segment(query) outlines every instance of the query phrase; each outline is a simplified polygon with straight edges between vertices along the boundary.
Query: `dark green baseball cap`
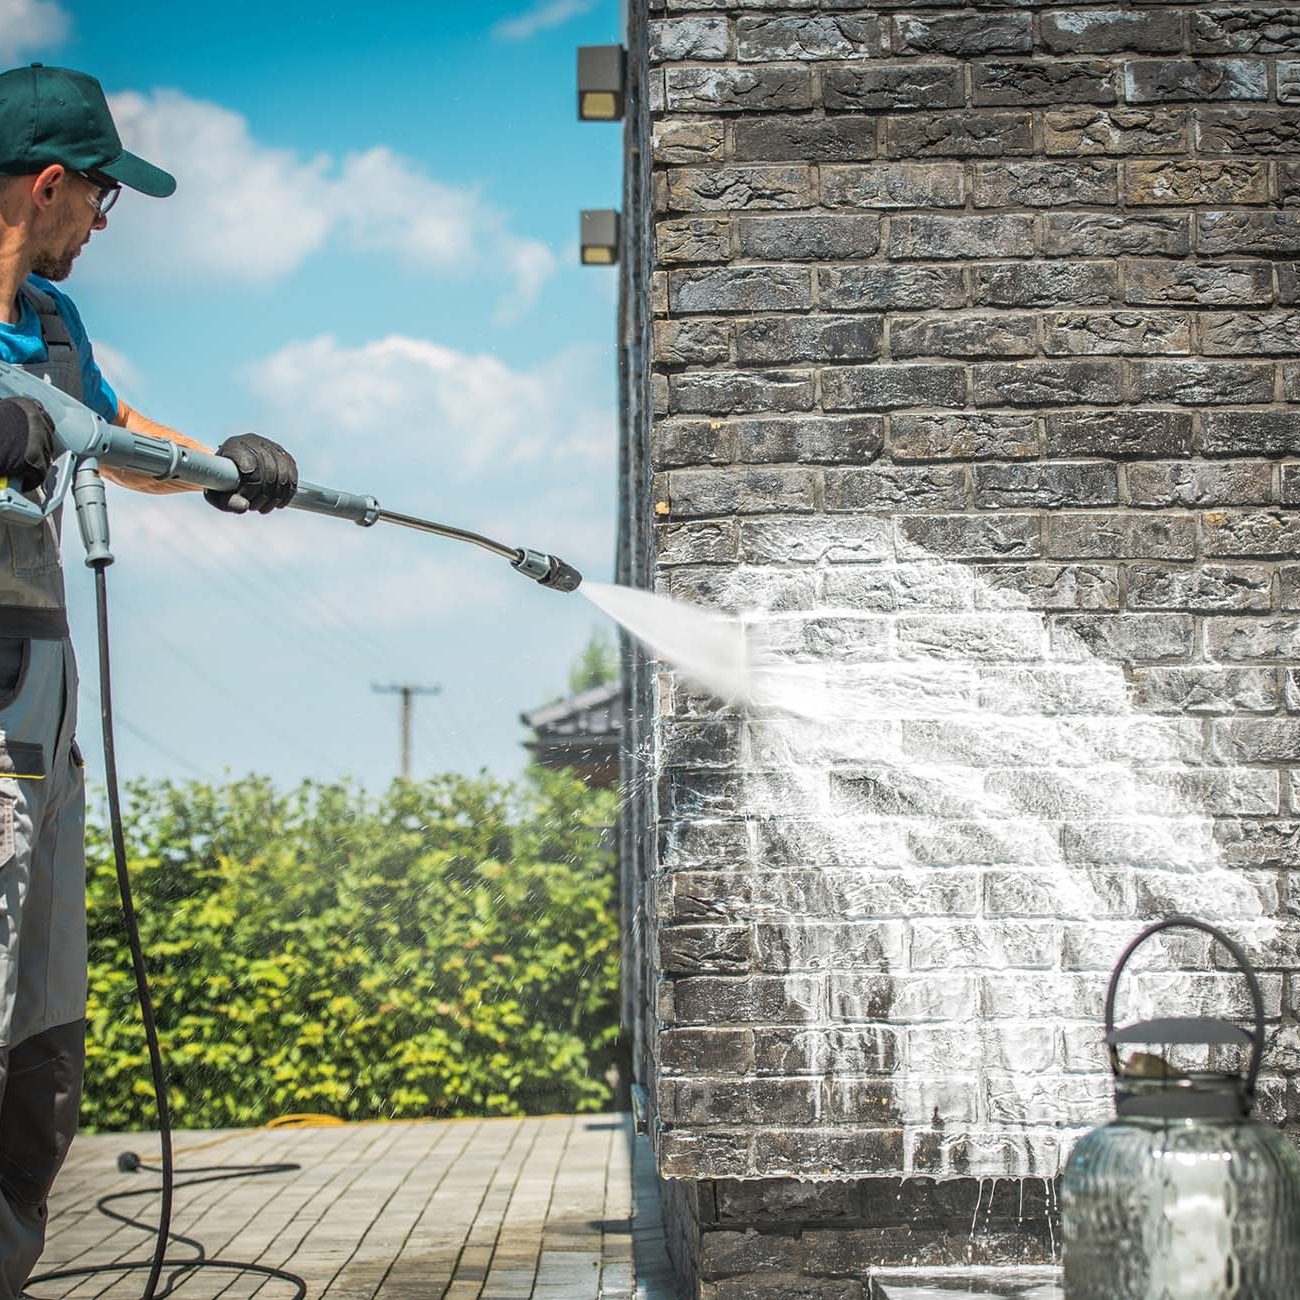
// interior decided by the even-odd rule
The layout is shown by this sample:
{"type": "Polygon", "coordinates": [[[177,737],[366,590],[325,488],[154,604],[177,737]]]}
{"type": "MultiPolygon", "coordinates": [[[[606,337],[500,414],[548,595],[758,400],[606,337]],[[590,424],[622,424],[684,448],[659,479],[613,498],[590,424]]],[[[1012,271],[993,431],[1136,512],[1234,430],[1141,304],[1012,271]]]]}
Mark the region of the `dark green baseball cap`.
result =
{"type": "Polygon", "coordinates": [[[95,171],[125,186],[154,197],[169,197],[176,189],[175,177],[124,149],[99,82],[86,73],[34,64],[0,74],[0,175],[31,175],[57,163],[75,172],[95,171]]]}

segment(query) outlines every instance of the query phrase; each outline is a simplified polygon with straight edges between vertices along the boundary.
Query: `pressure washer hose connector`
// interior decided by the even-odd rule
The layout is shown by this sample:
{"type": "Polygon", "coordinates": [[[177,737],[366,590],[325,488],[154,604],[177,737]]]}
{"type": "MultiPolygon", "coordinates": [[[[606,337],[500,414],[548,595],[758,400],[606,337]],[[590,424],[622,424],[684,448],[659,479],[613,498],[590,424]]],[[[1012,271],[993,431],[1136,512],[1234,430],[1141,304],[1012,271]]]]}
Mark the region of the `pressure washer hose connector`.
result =
{"type": "Polygon", "coordinates": [[[571,592],[577,589],[582,581],[582,575],[573,567],[557,557],[526,548],[521,548],[511,563],[516,570],[546,587],[565,592],[571,592]]]}

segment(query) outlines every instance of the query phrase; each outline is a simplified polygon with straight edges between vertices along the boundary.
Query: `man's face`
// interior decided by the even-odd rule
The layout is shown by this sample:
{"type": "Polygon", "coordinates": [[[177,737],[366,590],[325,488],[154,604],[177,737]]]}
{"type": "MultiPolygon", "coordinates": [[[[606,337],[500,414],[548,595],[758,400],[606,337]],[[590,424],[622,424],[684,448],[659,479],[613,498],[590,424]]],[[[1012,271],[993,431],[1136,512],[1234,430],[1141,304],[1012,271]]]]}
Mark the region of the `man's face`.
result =
{"type": "Polygon", "coordinates": [[[43,214],[37,234],[39,243],[32,265],[34,273],[54,282],[65,280],[70,274],[75,260],[88,241],[92,231],[106,227],[107,219],[99,215],[93,201],[100,192],[99,186],[74,173],[64,173],[57,199],[43,214]]]}

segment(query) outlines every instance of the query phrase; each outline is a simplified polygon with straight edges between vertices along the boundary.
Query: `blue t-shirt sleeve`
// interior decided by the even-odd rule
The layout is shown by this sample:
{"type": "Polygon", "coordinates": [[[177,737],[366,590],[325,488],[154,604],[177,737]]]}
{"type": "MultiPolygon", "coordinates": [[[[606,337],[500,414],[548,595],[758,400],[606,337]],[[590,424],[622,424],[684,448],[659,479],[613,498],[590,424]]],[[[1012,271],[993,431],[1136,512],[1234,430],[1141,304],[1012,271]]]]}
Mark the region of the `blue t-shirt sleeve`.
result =
{"type": "Polygon", "coordinates": [[[116,393],[103,375],[95,359],[92,346],[78,311],[71,299],[47,281],[40,281],[39,286],[52,297],[66,325],[78,355],[86,405],[110,422],[116,418],[119,404],[116,393]]]}

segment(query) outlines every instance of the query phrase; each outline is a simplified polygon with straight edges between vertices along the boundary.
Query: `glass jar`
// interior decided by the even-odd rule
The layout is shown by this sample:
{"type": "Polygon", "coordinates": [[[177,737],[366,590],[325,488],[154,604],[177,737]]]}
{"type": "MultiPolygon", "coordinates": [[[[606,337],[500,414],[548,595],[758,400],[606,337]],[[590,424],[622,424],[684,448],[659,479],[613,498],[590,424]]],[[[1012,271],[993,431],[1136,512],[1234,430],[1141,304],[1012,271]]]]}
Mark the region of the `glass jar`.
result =
{"type": "Polygon", "coordinates": [[[1174,917],[1148,928],[1129,946],[1112,976],[1106,1007],[1107,1043],[1116,1080],[1117,1119],[1085,1136],[1073,1150],[1062,1183],[1065,1300],[1298,1300],[1300,1296],[1300,1154],[1281,1132],[1251,1117],[1264,1041],[1263,1003],[1257,980],[1243,952],[1219,930],[1188,918],[1174,917]],[[1151,935],[1174,926],[1206,930],[1230,950],[1250,984],[1255,1013],[1254,1034],[1223,1021],[1194,1018],[1158,1019],[1116,1030],[1113,1020],[1117,981],[1134,950],[1151,935]],[[1149,1070],[1161,1058],[1142,1056],[1142,1076],[1119,1064],[1118,1047],[1123,1043],[1234,1045],[1252,1047],[1247,1075],[1210,1071],[1149,1070]]]}

